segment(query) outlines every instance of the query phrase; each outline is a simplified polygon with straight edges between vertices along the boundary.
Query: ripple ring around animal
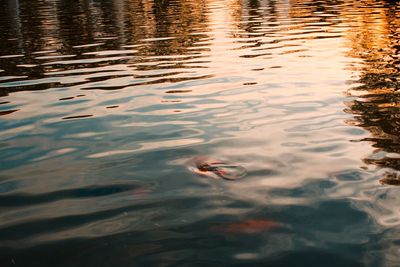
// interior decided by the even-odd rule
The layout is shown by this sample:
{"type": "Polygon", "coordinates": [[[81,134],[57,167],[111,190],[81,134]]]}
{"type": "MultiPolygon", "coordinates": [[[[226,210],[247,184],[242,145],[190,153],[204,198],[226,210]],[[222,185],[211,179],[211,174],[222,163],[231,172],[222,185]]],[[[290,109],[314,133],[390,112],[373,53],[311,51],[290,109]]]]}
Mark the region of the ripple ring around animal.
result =
{"type": "Polygon", "coordinates": [[[247,173],[245,168],[235,163],[228,161],[215,159],[203,156],[195,157],[188,161],[188,169],[192,172],[198,175],[205,177],[216,179],[237,180],[243,178],[247,173]]]}

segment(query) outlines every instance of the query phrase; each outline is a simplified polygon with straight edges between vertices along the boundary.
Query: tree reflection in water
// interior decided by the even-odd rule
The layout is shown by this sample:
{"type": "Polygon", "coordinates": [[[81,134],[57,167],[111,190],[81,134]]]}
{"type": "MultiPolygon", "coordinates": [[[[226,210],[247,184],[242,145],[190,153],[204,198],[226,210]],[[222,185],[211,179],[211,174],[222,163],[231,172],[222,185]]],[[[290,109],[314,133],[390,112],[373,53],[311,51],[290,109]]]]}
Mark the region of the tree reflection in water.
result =
{"type": "MultiPolygon", "coordinates": [[[[348,107],[345,111],[354,115],[354,120],[348,120],[349,124],[363,127],[371,133],[371,137],[360,140],[371,142],[373,147],[377,148],[370,157],[363,159],[368,164],[373,164],[382,168],[388,168],[393,172],[400,171],[400,158],[398,154],[400,150],[400,98],[398,90],[400,86],[399,81],[400,68],[399,61],[400,37],[398,29],[400,24],[399,16],[400,10],[396,2],[387,2],[384,8],[374,6],[370,0],[366,9],[359,9],[358,14],[342,14],[349,17],[351,26],[357,26],[347,33],[351,43],[350,57],[362,59],[362,63],[352,65],[352,70],[358,73],[359,77],[354,81],[356,85],[349,91],[349,95],[356,98],[346,103],[348,107]]],[[[390,173],[391,179],[397,175],[390,173]]]]}

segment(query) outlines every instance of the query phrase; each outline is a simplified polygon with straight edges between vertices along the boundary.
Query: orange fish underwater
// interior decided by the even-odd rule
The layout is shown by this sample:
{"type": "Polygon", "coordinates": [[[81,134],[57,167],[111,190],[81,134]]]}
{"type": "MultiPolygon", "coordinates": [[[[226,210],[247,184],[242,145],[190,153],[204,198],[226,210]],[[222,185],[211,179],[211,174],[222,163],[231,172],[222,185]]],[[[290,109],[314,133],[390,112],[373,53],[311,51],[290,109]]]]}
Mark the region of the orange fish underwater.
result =
{"type": "Polygon", "coordinates": [[[210,227],[210,231],[228,234],[255,234],[264,232],[278,227],[281,225],[277,222],[269,220],[257,219],[251,219],[243,222],[238,222],[229,224],[226,226],[218,225],[220,226],[214,226],[210,227]]]}

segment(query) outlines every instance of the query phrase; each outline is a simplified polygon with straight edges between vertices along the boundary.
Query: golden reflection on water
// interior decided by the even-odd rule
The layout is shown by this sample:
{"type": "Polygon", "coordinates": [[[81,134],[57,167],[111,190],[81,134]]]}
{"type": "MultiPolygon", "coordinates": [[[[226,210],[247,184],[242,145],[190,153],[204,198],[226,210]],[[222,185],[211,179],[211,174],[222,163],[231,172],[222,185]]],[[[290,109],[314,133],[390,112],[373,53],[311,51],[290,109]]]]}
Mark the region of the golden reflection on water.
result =
{"type": "Polygon", "coordinates": [[[374,7],[371,2],[370,7],[361,9],[356,13],[348,14],[343,11],[342,16],[348,18],[350,28],[345,36],[350,40],[350,49],[348,53],[350,57],[362,60],[351,67],[356,76],[353,80],[356,84],[348,93],[355,96],[355,100],[347,102],[348,107],[347,112],[354,114],[354,119],[349,121],[350,124],[360,126],[369,131],[372,137],[362,139],[372,143],[373,148],[377,148],[371,156],[365,159],[366,163],[398,171],[400,170],[400,160],[397,154],[393,156],[389,153],[400,153],[398,136],[399,130],[399,114],[398,95],[397,91],[399,87],[398,82],[399,68],[398,64],[399,38],[398,28],[399,22],[399,12],[396,3],[388,3],[386,8],[374,7]]]}
{"type": "MultiPolygon", "coordinates": [[[[45,92],[26,92],[22,95],[13,95],[12,102],[24,107],[11,115],[4,118],[11,120],[47,116],[49,108],[57,111],[40,121],[44,124],[56,123],[61,120],[100,118],[109,115],[119,116],[144,114],[150,116],[165,116],[189,114],[185,120],[192,123],[196,133],[181,139],[159,140],[152,145],[152,149],[164,147],[165,142],[170,147],[204,142],[209,138],[201,127],[213,125],[221,131],[228,125],[239,129],[238,133],[230,133],[243,140],[266,139],[275,140],[260,146],[275,153],[278,159],[294,153],[306,156],[302,166],[275,179],[260,182],[271,186],[292,187],[300,186],[305,178],[325,176],[327,169],[335,173],[345,166],[351,167],[357,160],[340,165],[344,158],[331,156],[325,158],[315,157],[303,147],[309,146],[312,151],[324,146],[313,143],[333,139],[334,135],[319,131],[317,124],[338,128],[333,133],[343,134],[341,120],[331,123],[334,117],[342,117],[341,94],[354,69],[348,69],[349,57],[357,57],[347,51],[346,44],[353,44],[349,30],[359,26],[347,24],[346,14],[340,15],[340,7],[320,10],[311,3],[272,1],[225,2],[221,1],[130,1],[110,1],[111,14],[106,14],[107,5],[95,5],[85,12],[85,6],[72,7],[61,0],[49,8],[67,9],[65,16],[56,16],[45,13],[39,15],[39,32],[28,32],[26,39],[32,34],[40,37],[33,40],[38,44],[32,45],[28,39],[23,41],[26,48],[18,52],[35,55],[36,51],[57,50],[49,53],[53,58],[44,60],[38,73],[30,73],[31,87],[16,87],[16,89],[58,89],[57,94],[49,94],[45,92]],[[61,28],[56,34],[49,34],[43,26],[48,24],[61,28]],[[116,40],[110,39],[107,47],[103,47],[109,37],[117,35],[109,27],[120,29],[116,40]],[[205,125],[198,125],[198,113],[205,113],[207,119],[200,121],[205,125]],[[56,76],[60,86],[46,80],[56,76]],[[281,145],[287,143],[298,143],[300,148],[281,145]],[[72,35],[66,31],[72,25],[77,34],[72,35]],[[299,177],[296,181],[286,180],[287,175],[299,177]],[[72,58],[58,59],[63,54],[71,55],[72,58]],[[79,22],[72,14],[82,14],[79,22]],[[46,96],[47,103],[35,99],[46,96]],[[54,40],[47,44],[47,34],[54,40]],[[99,89],[117,91],[102,93],[99,89]],[[266,134],[260,135],[259,130],[265,130],[266,134]],[[317,114],[326,114],[323,119],[317,114]],[[296,126],[296,121],[305,124],[296,126]]],[[[147,142],[99,147],[87,154],[87,158],[126,154],[141,151],[149,146],[147,142]]],[[[345,158],[359,159],[365,156],[364,148],[358,145],[346,150],[341,142],[336,142],[339,154],[347,153],[345,158]]],[[[218,153],[239,156],[242,152],[221,147],[218,153]]],[[[124,125],[138,125],[139,121],[115,122],[111,126],[117,129],[124,125]]],[[[260,156],[263,152],[257,145],[253,150],[248,146],[246,154],[260,156]]],[[[40,132],[45,130],[38,127],[35,131],[40,132]]]]}

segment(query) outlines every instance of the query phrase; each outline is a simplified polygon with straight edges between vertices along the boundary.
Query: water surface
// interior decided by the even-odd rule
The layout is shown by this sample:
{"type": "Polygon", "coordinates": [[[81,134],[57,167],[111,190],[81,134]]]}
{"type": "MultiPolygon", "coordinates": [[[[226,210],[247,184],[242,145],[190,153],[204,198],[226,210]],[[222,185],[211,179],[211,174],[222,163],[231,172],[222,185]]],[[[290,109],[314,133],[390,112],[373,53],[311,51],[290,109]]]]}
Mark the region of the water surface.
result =
{"type": "Polygon", "coordinates": [[[378,182],[388,173],[395,177],[400,170],[399,50],[400,7],[395,1],[197,0],[83,0],[72,3],[66,0],[33,1],[25,0],[5,0],[0,5],[0,266],[376,266],[394,266],[398,263],[400,224],[398,187],[378,182]],[[199,176],[187,168],[187,161],[202,156],[233,162],[245,167],[247,176],[234,181],[199,176]]]}

